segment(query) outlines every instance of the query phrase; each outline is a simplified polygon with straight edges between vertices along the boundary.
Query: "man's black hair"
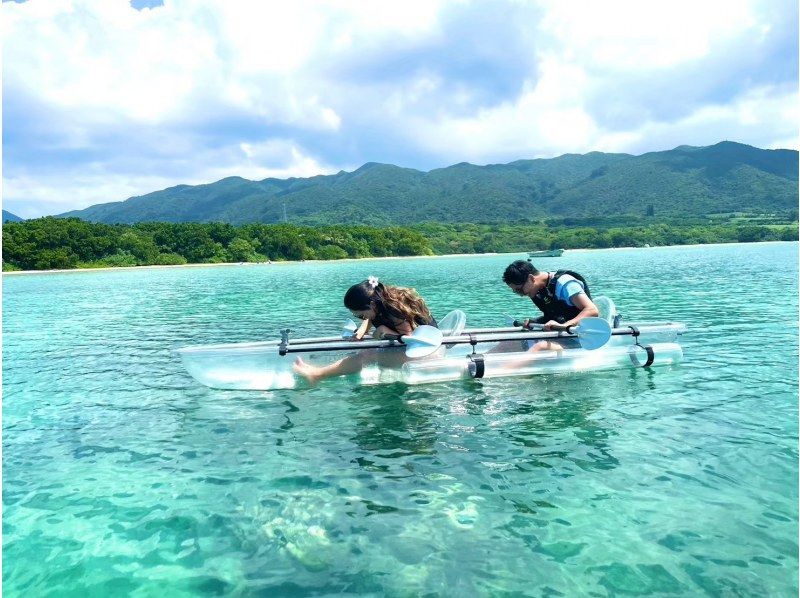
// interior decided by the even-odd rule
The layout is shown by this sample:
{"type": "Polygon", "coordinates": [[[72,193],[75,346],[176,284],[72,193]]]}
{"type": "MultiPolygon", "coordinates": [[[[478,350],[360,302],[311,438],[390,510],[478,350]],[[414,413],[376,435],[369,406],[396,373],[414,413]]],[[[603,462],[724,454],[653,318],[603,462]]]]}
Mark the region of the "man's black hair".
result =
{"type": "Polygon", "coordinates": [[[503,280],[505,284],[519,285],[524,284],[530,274],[538,275],[540,271],[533,266],[529,261],[521,260],[516,260],[507,267],[503,274],[503,280]]]}

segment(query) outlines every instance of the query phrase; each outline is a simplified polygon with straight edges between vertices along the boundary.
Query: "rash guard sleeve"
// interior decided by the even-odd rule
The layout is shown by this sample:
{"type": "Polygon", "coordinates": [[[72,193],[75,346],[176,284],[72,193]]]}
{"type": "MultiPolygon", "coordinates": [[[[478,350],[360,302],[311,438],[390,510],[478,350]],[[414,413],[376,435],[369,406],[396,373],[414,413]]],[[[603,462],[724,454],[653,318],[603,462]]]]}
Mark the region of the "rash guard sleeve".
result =
{"type": "Polygon", "coordinates": [[[555,292],[556,298],[563,301],[569,305],[575,307],[571,299],[575,295],[586,291],[580,281],[570,275],[566,274],[559,278],[556,284],[555,292]]]}

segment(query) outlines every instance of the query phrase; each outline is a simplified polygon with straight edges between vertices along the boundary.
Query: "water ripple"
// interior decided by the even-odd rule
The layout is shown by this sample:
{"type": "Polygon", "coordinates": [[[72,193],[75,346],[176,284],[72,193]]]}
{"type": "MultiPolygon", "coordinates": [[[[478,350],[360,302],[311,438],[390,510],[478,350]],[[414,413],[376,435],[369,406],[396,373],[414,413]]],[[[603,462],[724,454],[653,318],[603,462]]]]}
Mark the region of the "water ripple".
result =
{"type": "Polygon", "coordinates": [[[571,252],[540,267],[572,267],[590,278],[595,293],[612,295],[626,319],[687,321],[684,363],[664,368],[416,386],[355,387],[347,380],[331,380],[312,389],[287,392],[216,391],[197,386],[170,351],[182,345],[263,339],[291,321],[299,336],[337,330],[346,313],[340,302],[343,289],[370,274],[420,289],[438,317],[459,306],[474,326],[500,325],[503,314],[530,315],[533,307],[507,292],[498,279],[512,255],[217,268],[143,270],[3,278],[3,585],[8,595],[661,595],[797,595],[797,385],[797,243],[571,252]],[[741,280],[770,280],[770,290],[754,298],[743,294],[741,280]]]}

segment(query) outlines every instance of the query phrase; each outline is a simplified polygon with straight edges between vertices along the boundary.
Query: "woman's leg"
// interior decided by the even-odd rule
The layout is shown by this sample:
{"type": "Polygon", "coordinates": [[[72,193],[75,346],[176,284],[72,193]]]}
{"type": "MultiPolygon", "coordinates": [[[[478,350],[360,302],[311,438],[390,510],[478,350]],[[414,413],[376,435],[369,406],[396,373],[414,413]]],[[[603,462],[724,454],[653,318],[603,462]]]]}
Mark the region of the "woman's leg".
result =
{"type": "Polygon", "coordinates": [[[293,370],[298,374],[307,380],[310,384],[314,384],[321,379],[336,376],[353,374],[361,370],[364,362],[363,355],[364,352],[359,352],[336,361],[325,366],[316,366],[308,363],[298,357],[293,365],[293,370]]]}
{"type": "Polygon", "coordinates": [[[544,340],[540,341],[528,350],[528,352],[536,352],[546,350],[562,351],[565,348],[557,342],[544,340]]]}
{"type": "Polygon", "coordinates": [[[367,364],[376,364],[380,366],[391,368],[399,368],[407,359],[402,348],[394,348],[390,349],[379,349],[363,350],[325,366],[316,366],[308,363],[298,357],[293,366],[294,371],[312,384],[329,377],[354,374],[358,372],[367,364]]]}

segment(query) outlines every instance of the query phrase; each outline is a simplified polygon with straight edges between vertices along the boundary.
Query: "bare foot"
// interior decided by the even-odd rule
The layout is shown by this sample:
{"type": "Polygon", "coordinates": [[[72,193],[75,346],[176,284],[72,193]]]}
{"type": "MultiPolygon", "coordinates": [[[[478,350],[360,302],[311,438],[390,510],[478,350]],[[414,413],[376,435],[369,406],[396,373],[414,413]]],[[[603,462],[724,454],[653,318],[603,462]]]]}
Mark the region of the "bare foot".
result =
{"type": "Polygon", "coordinates": [[[295,361],[292,367],[295,372],[306,380],[309,384],[314,385],[317,383],[321,375],[320,368],[307,363],[302,360],[299,356],[295,361]]]}

